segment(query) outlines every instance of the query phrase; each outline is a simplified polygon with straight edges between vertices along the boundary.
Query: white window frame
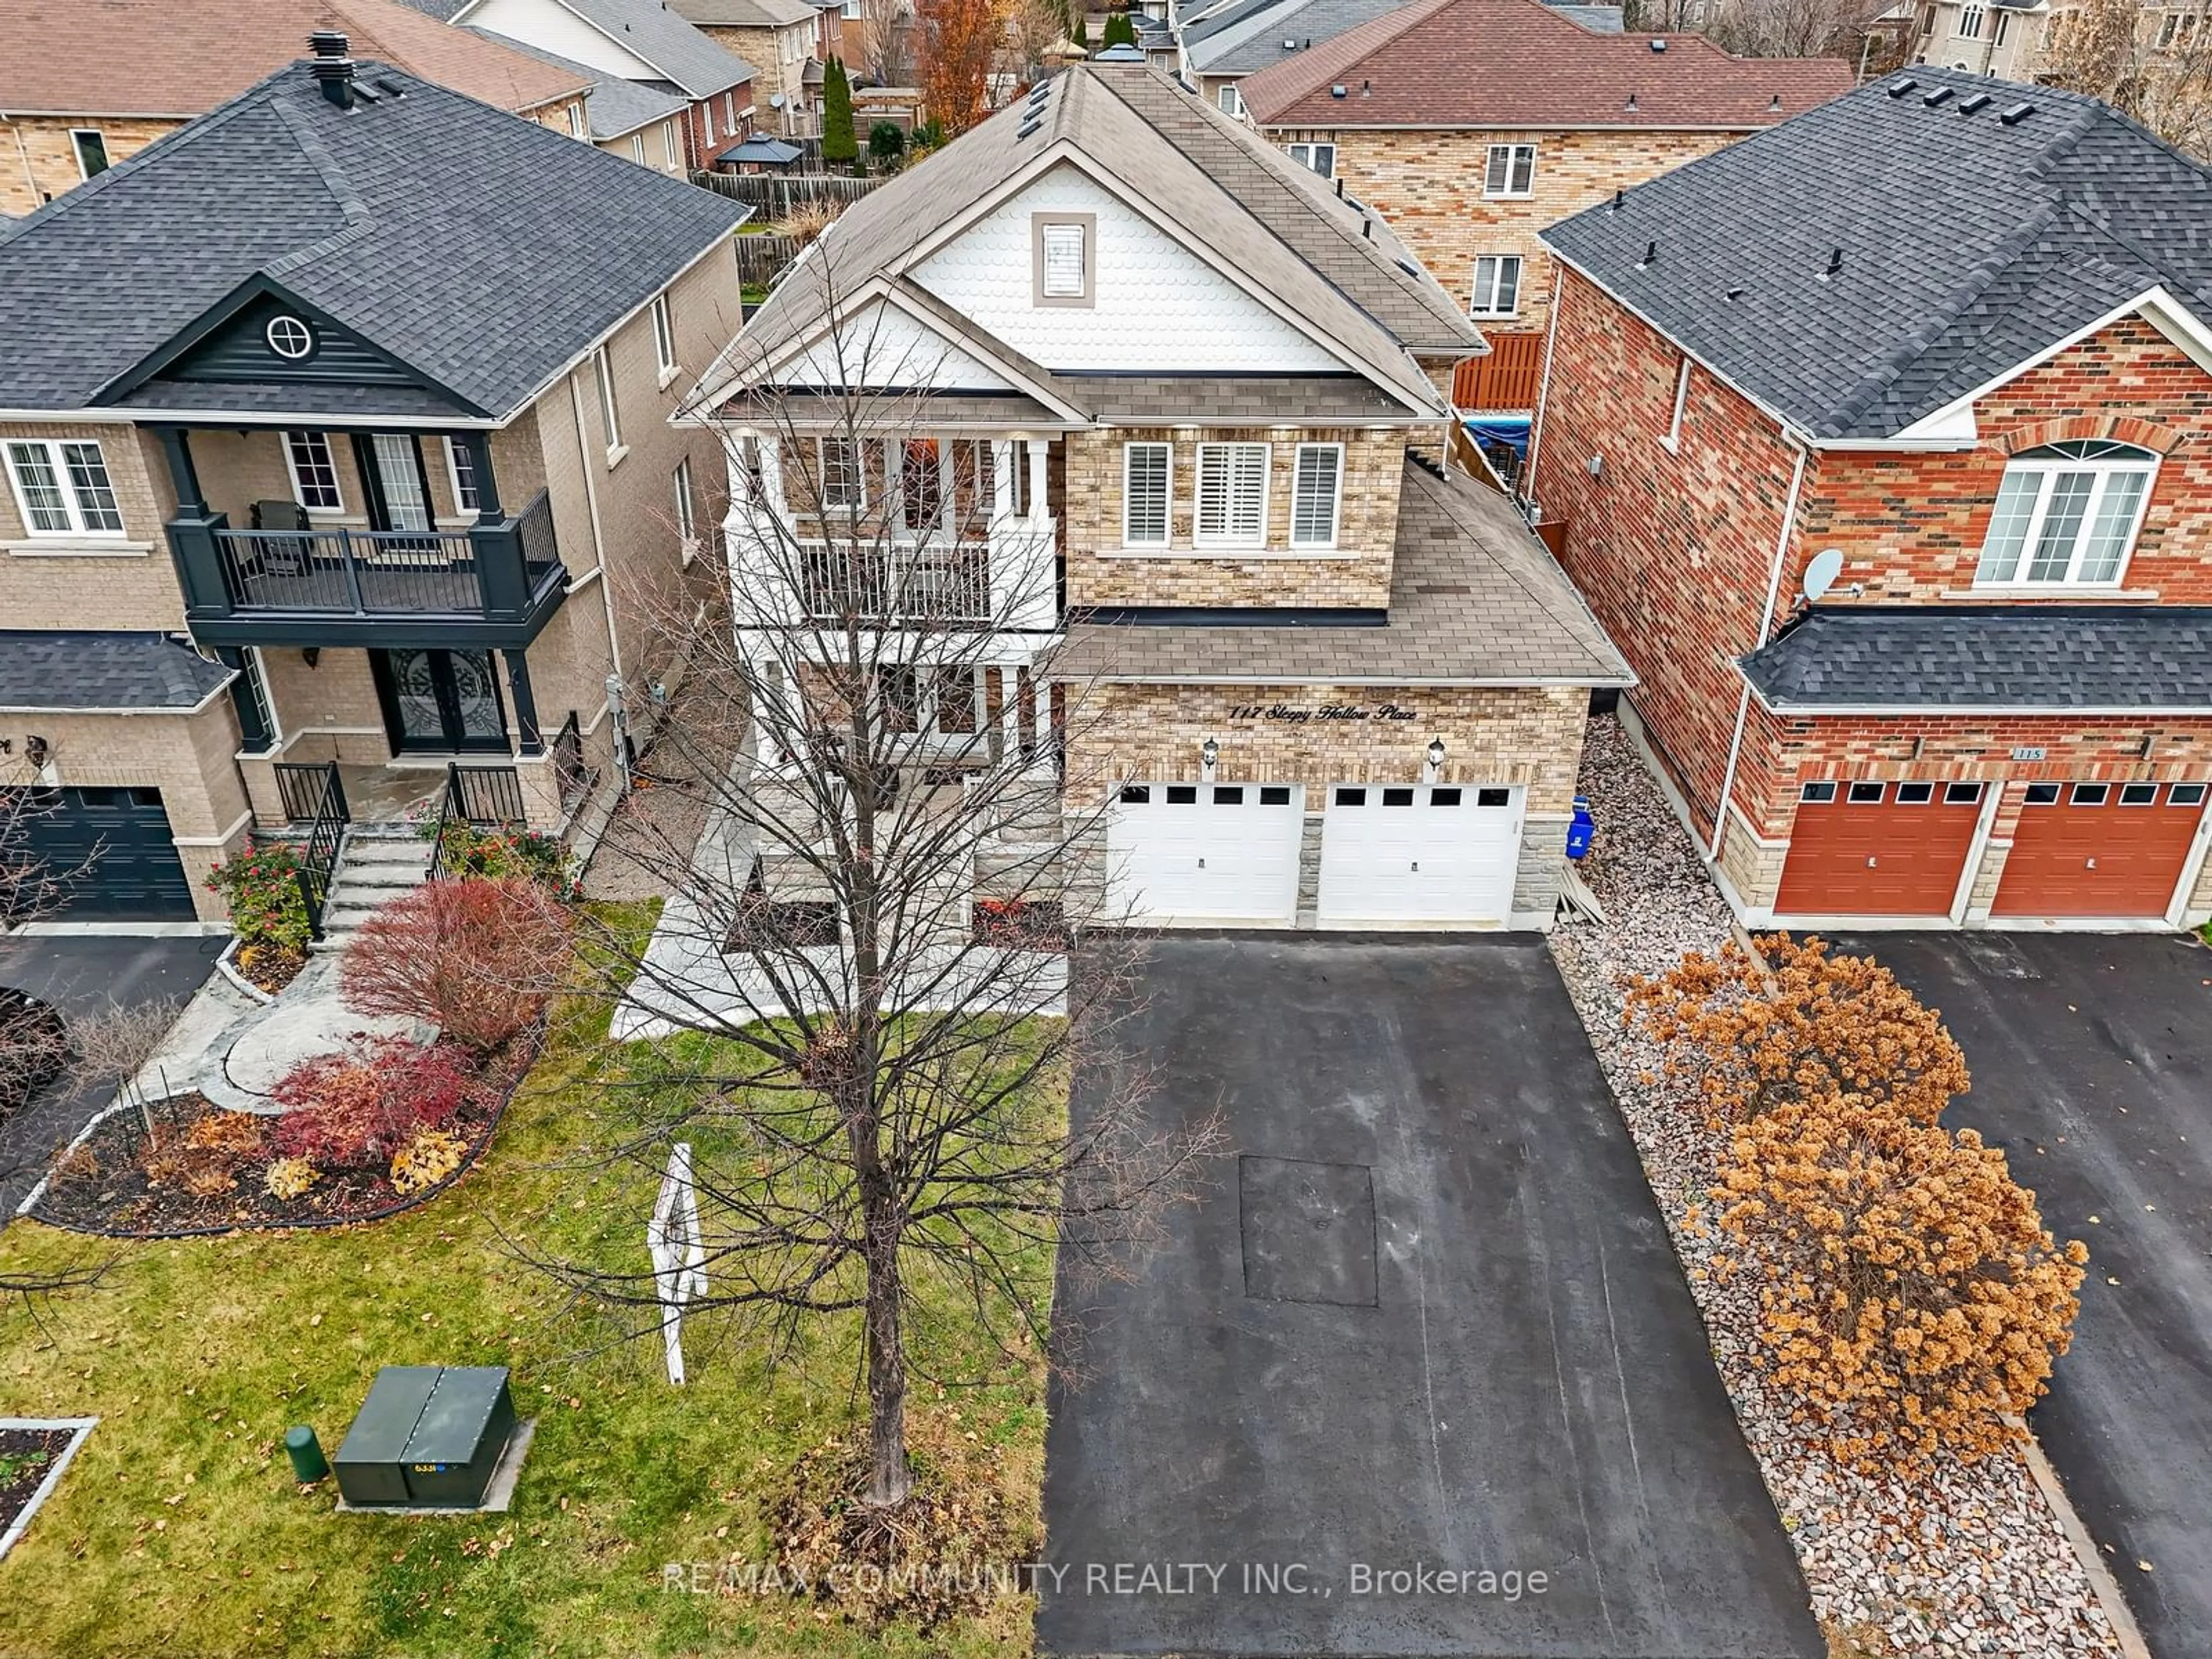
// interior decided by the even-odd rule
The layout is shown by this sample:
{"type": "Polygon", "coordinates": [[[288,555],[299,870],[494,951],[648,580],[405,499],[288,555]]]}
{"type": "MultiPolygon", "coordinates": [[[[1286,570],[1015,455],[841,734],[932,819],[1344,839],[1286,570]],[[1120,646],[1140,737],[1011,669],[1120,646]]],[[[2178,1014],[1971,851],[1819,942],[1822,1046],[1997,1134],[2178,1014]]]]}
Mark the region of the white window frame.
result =
{"type": "Polygon", "coordinates": [[[1524,257],[1518,254],[1481,254],[1474,259],[1468,314],[1479,318],[1509,318],[1517,315],[1525,265],[1524,257]],[[1498,301],[1508,265],[1511,271],[1511,293],[1510,303],[1500,305],[1498,301]],[[1484,279],[1486,264],[1490,268],[1486,293],[1484,279]]]}
{"type": "Polygon", "coordinates": [[[1662,441],[1662,446],[1670,452],[1679,451],[1684,422],[1692,369],[1692,362],[1686,354],[1681,356],[1679,365],[1668,430],[1662,441]]]}
{"type": "Polygon", "coordinates": [[[1088,307],[1095,305],[1097,244],[1096,215],[1084,213],[1042,213],[1032,216],[1032,304],[1040,307],[1088,307]],[[1073,291],[1054,289],[1050,271],[1052,250],[1056,239],[1063,244],[1071,234],[1075,239],[1079,266],[1079,287],[1073,291]]]}
{"type": "Polygon", "coordinates": [[[716,137],[711,101],[702,100],[698,106],[702,119],[704,141],[709,147],[716,142],[716,137]]]}
{"type": "Polygon", "coordinates": [[[1975,40],[1980,39],[1985,15],[1985,7],[1978,3],[1969,3],[1961,7],[1957,24],[1956,35],[1959,39],[1975,40]]]}
{"type": "Polygon", "coordinates": [[[69,129],[72,157],[77,165],[82,180],[87,181],[98,175],[86,167],[82,141],[88,137],[98,142],[105,164],[100,171],[108,170],[115,165],[115,160],[107,149],[104,131],[95,127],[69,129]]]}
{"type": "Polygon", "coordinates": [[[1225,82],[1218,90],[1216,97],[1217,107],[1224,113],[1234,118],[1242,118],[1245,112],[1239,86],[1236,82],[1225,82]]]}
{"type": "Polygon", "coordinates": [[[2102,440],[2075,440],[2045,446],[2014,457],[2008,464],[1993,507],[1972,581],[1977,590],[2050,592],[2071,588],[2105,591],[2119,587],[2124,582],[2142,526],[2155,492],[2160,456],[2142,447],[2102,440]],[[2030,577],[2060,477],[2085,472],[2092,480],[2062,573],[2054,576],[2030,577]],[[2113,480],[2139,476],[2143,482],[2131,519],[2119,541],[2115,564],[2109,574],[2087,579],[2081,574],[2113,480]],[[2002,514],[2014,483],[2025,481],[2035,489],[2020,535],[2012,550],[2010,570],[2002,575],[1991,574],[2002,514]],[[2081,454],[2052,453],[2079,448],[2081,454]]]}
{"type": "Polygon", "coordinates": [[[611,466],[628,453],[620,435],[619,414],[609,345],[604,343],[593,349],[592,362],[605,440],[607,461],[611,466]]]}
{"type": "Polygon", "coordinates": [[[1485,199],[1503,200],[1528,199],[1534,196],[1534,178],[1537,147],[1533,143],[1502,143],[1487,146],[1483,193],[1485,199]],[[1513,188],[1513,176],[1525,159],[1525,180],[1520,188],[1513,188]],[[1503,159],[1503,185],[1493,186],[1493,179],[1498,176],[1503,159]]]}
{"type": "Polygon", "coordinates": [[[1272,445],[1265,442],[1213,441],[1197,444],[1197,462],[1194,475],[1193,545],[1200,548],[1258,549],[1267,546],[1268,496],[1272,470],[1272,445]],[[1217,464],[1230,469],[1224,479],[1224,520],[1211,532],[1206,529],[1205,497],[1209,466],[1217,464]],[[1238,465],[1248,465],[1256,453],[1258,465],[1258,488],[1255,495],[1240,495],[1237,489],[1238,465]],[[1257,526],[1248,532],[1244,526],[1250,524],[1255,497],[1256,501],[1257,526]]]}
{"type": "Polygon", "coordinates": [[[680,119],[672,118],[662,123],[663,145],[666,171],[678,172],[682,171],[683,159],[680,137],[680,119]]]}
{"type": "Polygon", "coordinates": [[[674,494],[682,562],[688,565],[696,558],[699,551],[690,459],[686,456],[680,459],[672,475],[672,483],[674,494]]]}
{"type": "Polygon", "coordinates": [[[1308,550],[1334,550],[1340,528],[1345,466],[1345,446],[1334,442],[1304,442],[1296,446],[1290,512],[1289,539],[1291,547],[1308,550]],[[1300,536],[1299,516],[1310,458],[1324,453],[1331,455],[1333,467],[1326,532],[1322,537],[1300,536]]]}
{"type": "Polygon", "coordinates": [[[1124,442],[1122,544],[1129,548],[1164,549],[1171,545],[1173,532],[1174,472],[1174,445],[1169,441],[1144,441],[1124,442]],[[1159,532],[1157,537],[1139,537],[1133,530],[1132,508],[1134,498],[1131,481],[1136,454],[1138,451],[1159,452],[1162,463],[1162,488],[1159,498],[1159,532]]]}
{"type": "Polygon", "coordinates": [[[1337,145],[1333,142],[1296,142],[1286,146],[1291,161],[1304,166],[1322,178],[1334,179],[1337,145]]]}
{"type": "Polygon", "coordinates": [[[448,434],[444,440],[448,481],[456,513],[481,515],[481,508],[474,472],[473,457],[468,455],[457,438],[448,434]],[[465,483],[464,467],[467,474],[465,483]]]}
{"type": "Polygon", "coordinates": [[[100,440],[89,438],[11,437],[0,441],[0,459],[3,459],[24,532],[27,537],[62,539],[119,541],[125,538],[127,528],[112,471],[108,468],[100,440]],[[42,527],[35,523],[27,492],[18,466],[18,449],[38,449],[54,481],[54,490],[68,524],[59,527],[42,527]],[[86,501],[70,471],[66,450],[90,449],[110,501],[106,512],[117,520],[113,526],[91,524],[86,501]]]}
{"type": "Polygon", "coordinates": [[[580,102],[572,101],[565,106],[564,112],[568,131],[570,137],[580,139],[587,137],[588,129],[584,108],[580,102]]]}
{"type": "Polygon", "coordinates": [[[327,431],[314,429],[287,429],[280,434],[280,443],[294,501],[313,516],[338,515],[345,512],[343,487],[327,431]],[[320,448],[320,461],[327,466],[331,483],[330,501],[324,503],[310,502],[293,444],[295,438],[311,449],[320,448]]]}
{"type": "Polygon", "coordinates": [[[646,147],[643,130],[640,129],[630,135],[630,156],[634,163],[641,166],[646,165],[646,147]]]}
{"type": "Polygon", "coordinates": [[[2006,44],[2008,30],[2010,14],[2008,10],[2000,9],[1996,12],[1991,27],[1991,43],[1993,47],[2001,46],[2006,44]]]}
{"type": "Polygon", "coordinates": [[[664,386],[678,369],[669,296],[664,292],[652,301],[649,308],[657,365],[661,382],[664,386]]]}
{"type": "Polygon", "coordinates": [[[848,437],[823,437],[815,440],[820,501],[823,508],[864,513],[868,504],[867,472],[865,442],[848,437]],[[843,471],[849,488],[832,491],[829,454],[832,444],[841,446],[845,452],[843,471]]]}
{"type": "Polygon", "coordinates": [[[735,108],[733,89],[726,89],[722,95],[725,130],[732,137],[737,137],[739,125],[735,108]]]}

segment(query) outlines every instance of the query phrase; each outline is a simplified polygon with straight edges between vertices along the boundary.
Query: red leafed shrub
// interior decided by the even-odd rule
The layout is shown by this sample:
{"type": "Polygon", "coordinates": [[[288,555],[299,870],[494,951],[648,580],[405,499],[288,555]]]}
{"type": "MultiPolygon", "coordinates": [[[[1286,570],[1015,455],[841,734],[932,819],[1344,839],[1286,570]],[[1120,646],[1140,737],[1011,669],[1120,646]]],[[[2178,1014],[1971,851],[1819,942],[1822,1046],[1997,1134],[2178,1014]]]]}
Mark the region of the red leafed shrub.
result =
{"type": "Polygon", "coordinates": [[[483,1053],[495,1049],[528,1025],[541,1008],[568,961],[571,918],[559,901],[536,881],[516,878],[434,881],[410,890],[386,905],[361,927],[341,963],[341,988],[347,1006],[362,1013],[411,1017],[432,1021],[450,1036],[483,1053]]]}
{"type": "Polygon", "coordinates": [[[359,1041],[350,1051],[316,1057],[295,1068],[276,1086],[272,1097],[288,1110],[276,1121],[271,1136],[278,1152],[327,1170],[383,1166],[419,1132],[443,1126],[458,1113],[477,1079],[464,1054],[450,1044],[422,1048],[398,1037],[359,1041]]]}

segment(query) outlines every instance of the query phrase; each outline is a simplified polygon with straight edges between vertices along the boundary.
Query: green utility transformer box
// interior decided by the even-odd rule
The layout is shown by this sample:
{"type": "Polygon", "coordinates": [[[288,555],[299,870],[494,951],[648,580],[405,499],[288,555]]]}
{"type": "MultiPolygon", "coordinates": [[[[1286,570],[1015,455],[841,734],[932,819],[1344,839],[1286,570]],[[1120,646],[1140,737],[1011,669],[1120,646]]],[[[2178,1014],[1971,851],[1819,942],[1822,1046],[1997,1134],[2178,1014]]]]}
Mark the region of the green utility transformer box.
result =
{"type": "Polygon", "coordinates": [[[505,1367],[387,1366],[383,1368],[332,1462],[342,1498],[352,1507],[478,1508],[516,1425],[505,1367]]]}

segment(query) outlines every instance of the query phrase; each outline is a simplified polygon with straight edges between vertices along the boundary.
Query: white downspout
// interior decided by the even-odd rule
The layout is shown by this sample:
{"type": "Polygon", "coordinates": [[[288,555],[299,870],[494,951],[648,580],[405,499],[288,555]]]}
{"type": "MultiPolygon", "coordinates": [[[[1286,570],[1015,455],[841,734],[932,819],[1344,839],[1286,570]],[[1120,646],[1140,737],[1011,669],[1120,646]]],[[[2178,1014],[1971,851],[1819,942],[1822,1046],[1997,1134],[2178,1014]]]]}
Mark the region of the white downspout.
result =
{"type": "MultiPolygon", "coordinates": [[[[1785,562],[1809,451],[1800,443],[1775,550],[1763,616],[1753,649],[1762,647],[1767,641],[1778,606],[1785,562]]],[[[1734,779],[1736,773],[1753,692],[1747,676],[1744,681],[1716,814],[1715,828],[1711,845],[1700,850],[1707,865],[1717,865],[1724,842],[1734,779]]]]}

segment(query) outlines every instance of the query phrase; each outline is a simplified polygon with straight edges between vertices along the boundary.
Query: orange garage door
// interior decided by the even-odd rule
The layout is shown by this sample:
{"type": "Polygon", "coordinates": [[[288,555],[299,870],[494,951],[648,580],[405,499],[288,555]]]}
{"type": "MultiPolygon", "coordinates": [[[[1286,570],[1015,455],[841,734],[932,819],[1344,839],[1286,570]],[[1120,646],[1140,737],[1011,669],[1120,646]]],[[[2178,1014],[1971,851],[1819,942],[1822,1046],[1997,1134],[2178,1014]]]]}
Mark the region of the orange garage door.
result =
{"type": "Polygon", "coordinates": [[[2205,801],[2205,784],[2048,783],[2030,785],[1991,912],[2008,916],[2126,918],[2163,916],[2173,897],[2205,801]]]}
{"type": "Polygon", "coordinates": [[[1863,915],[1893,916],[1942,916],[1954,902],[1979,817],[1982,786],[1975,783],[1813,782],[1803,785],[1775,908],[1783,915],[1863,915]]]}

